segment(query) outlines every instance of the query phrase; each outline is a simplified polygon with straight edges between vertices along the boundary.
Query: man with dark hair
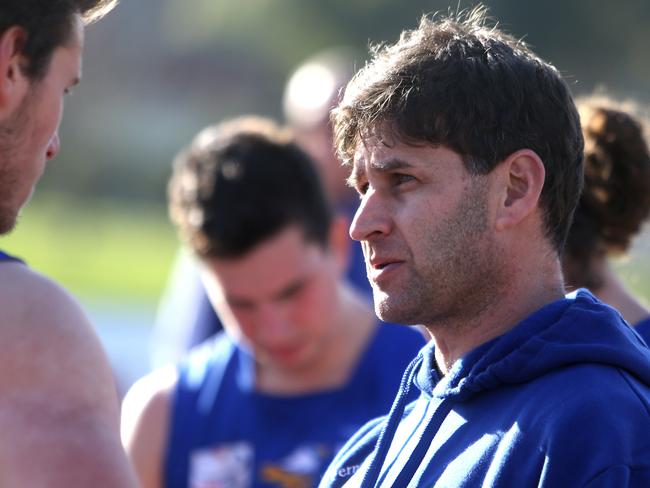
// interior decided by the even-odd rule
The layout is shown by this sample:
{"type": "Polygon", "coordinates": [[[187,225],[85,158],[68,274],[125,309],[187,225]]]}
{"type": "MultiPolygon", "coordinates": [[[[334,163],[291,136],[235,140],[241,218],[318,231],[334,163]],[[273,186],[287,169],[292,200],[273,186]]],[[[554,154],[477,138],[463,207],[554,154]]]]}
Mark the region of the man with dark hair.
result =
{"type": "Polygon", "coordinates": [[[487,24],[484,8],[437,20],[424,18],[417,29],[404,32],[396,44],[377,49],[371,62],[353,78],[333,116],[339,154],[353,167],[350,179],[362,199],[349,233],[363,245],[377,313],[382,319],[407,324],[424,324],[432,339],[406,371],[400,392],[388,416],[365,425],[345,446],[327,471],[320,486],[388,487],[533,486],[650,486],[650,351],[617,313],[585,291],[564,297],[560,257],[582,182],[583,143],[578,116],[568,88],[556,69],[533,54],[523,43],[487,24]],[[407,406],[406,395],[420,389],[419,399],[407,406]]]}
{"type": "Polygon", "coordinates": [[[182,237],[201,261],[208,295],[224,323],[225,332],[192,353],[179,367],[159,370],[139,381],[128,393],[123,406],[123,441],[144,488],[215,486],[241,487],[262,486],[308,487],[317,483],[335,452],[352,433],[370,418],[387,413],[404,368],[425,343],[419,332],[387,324],[380,325],[363,297],[343,280],[348,251],[347,220],[333,217],[313,162],[284,132],[266,119],[246,118],[207,128],[178,156],[170,185],[170,213],[182,237]]]}
{"type": "MultiPolygon", "coordinates": [[[[95,487],[134,487],[133,475],[119,442],[117,394],[108,362],[87,319],[76,302],[57,285],[26,267],[20,260],[0,252],[0,341],[3,345],[0,373],[0,465],[0,486],[95,487]]],[[[31,194],[47,160],[53,158],[59,150],[58,126],[60,122],[64,95],[80,78],[84,26],[110,10],[116,1],[81,1],[3,0],[0,4],[0,196],[0,233],[6,233],[13,228],[20,210],[31,194]]]]}

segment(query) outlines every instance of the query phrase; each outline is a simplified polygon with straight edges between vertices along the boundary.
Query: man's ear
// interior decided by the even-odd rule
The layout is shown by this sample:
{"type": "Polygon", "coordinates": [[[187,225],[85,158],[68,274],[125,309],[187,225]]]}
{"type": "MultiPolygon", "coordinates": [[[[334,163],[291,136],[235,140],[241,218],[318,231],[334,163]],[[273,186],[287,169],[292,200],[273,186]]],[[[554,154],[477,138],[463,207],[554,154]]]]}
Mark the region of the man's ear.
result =
{"type": "Polygon", "coordinates": [[[349,236],[348,231],[350,223],[349,219],[345,216],[340,214],[334,216],[330,225],[329,236],[329,249],[335,260],[335,264],[339,273],[343,275],[347,269],[349,262],[352,242],[349,236]]]}
{"type": "Polygon", "coordinates": [[[13,111],[18,106],[29,89],[30,81],[23,71],[26,61],[23,50],[26,39],[26,33],[22,28],[15,26],[8,29],[0,35],[0,116],[5,116],[13,111]]]}
{"type": "Polygon", "coordinates": [[[533,150],[525,149],[514,152],[510,155],[498,166],[497,170],[500,174],[499,183],[499,205],[497,209],[495,224],[497,230],[503,230],[515,226],[536,210],[538,206],[545,179],[545,167],[539,156],[533,150]]]}

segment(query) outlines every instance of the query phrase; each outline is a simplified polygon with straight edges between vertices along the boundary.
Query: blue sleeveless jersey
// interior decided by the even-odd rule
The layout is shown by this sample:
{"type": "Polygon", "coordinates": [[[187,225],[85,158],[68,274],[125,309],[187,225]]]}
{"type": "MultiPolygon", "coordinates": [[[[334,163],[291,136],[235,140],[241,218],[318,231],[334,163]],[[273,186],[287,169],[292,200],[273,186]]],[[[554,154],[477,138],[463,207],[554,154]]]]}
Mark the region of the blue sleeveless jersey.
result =
{"type": "Polygon", "coordinates": [[[251,356],[222,333],[202,347],[194,351],[179,368],[179,380],[173,397],[170,418],[170,429],[164,466],[165,487],[170,488],[226,488],[261,487],[305,488],[318,485],[320,478],[338,449],[367,421],[388,412],[398,389],[403,371],[425,343],[421,334],[410,328],[389,324],[381,324],[370,342],[350,380],[342,388],[295,396],[282,396],[259,393],[254,390],[254,365],[251,356]]]}
{"type": "Polygon", "coordinates": [[[6,252],[0,251],[0,262],[18,262],[22,263],[24,262],[20,259],[5,253],[6,252]]]}

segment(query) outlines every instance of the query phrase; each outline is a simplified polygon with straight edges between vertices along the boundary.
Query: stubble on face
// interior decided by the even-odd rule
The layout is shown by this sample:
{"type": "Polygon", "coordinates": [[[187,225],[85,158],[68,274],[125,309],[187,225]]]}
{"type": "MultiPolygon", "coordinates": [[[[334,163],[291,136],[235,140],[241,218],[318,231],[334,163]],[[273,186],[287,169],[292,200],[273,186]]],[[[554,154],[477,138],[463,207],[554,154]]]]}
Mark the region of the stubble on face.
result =
{"type": "Polygon", "coordinates": [[[422,216],[422,230],[416,240],[419,250],[413,253],[414,260],[409,270],[409,276],[401,285],[401,289],[384,292],[375,291],[375,312],[385,321],[407,324],[419,324],[458,328],[463,327],[490,305],[493,296],[492,289],[499,279],[499,256],[498,247],[489,233],[487,198],[487,181],[485,176],[470,176],[469,181],[458,204],[448,216],[435,225],[427,222],[428,216],[422,216]]]}
{"type": "Polygon", "coordinates": [[[43,173],[45,162],[55,155],[57,149],[51,149],[50,145],[59,125],[63,108],[62,98],[66,90],[79,83],[80,73],[81,54],[83,43],[83,24],[79,15],[74,17],[69,41],[54,50],[47,72],[42,79],[30,80],[27,92],[14,111],[0,122],[0,235],[9,232],[15,225],[19,211],[32,194],[34,186],[43,173]]]}
{"type": "Polygon", "coordinates": [[[28,195],[23,198],[20,194],[22,188],[20,184],[22,168],[21,159],[21,148],[25,146],[25,142],[28,138],[30,112],[32,93],[31,89],[16,109],[8,118],[0,123],[0,235],[8,233],[15,227],[18,214],[28,195]]]}

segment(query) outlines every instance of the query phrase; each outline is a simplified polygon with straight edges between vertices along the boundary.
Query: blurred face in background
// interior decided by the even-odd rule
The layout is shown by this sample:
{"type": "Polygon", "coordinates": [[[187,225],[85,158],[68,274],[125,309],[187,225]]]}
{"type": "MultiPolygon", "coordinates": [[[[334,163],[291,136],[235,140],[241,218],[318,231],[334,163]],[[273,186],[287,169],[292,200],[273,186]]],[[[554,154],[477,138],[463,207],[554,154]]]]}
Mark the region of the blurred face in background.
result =
{"type": "MultiPolygon", "coordinates": [[[[83,25],[78,15],[74,20],[70,38],[66,44],[56,48],[53,53],[48,71],[42,79],[32,81],[24,75],[19,67],[22,60],[20,55],[14,55],[16,61],[9,63],[3,77],[11,77],[18,102],[0,122],[0,215],[0,233],[8,232],[13,228],[19,211],[32,194],[34,186],[44,171],[45,163],[57,155],[60,147],[58,131],[63,111],[63,97],[80,79],[83,38],[83,25]]],[[[11,43],[11,35],[18,39],[25,34],[17,28],[11,28],[3,34],[0,42],[11,43]]]]}
{"type": "Polygon", "coordinates": [[[287,375],[309,371],[320,366],[330,353],[338,333],[333,325],[342,265],[335,253],[315,242],[307,242],[299,228],[291,226],[259,244],[241,258],[211,258],[205,261],[205,283],[211,300],[223,321],[228,334],[251,351],[258,367],[265,374],[287,375]]]}

